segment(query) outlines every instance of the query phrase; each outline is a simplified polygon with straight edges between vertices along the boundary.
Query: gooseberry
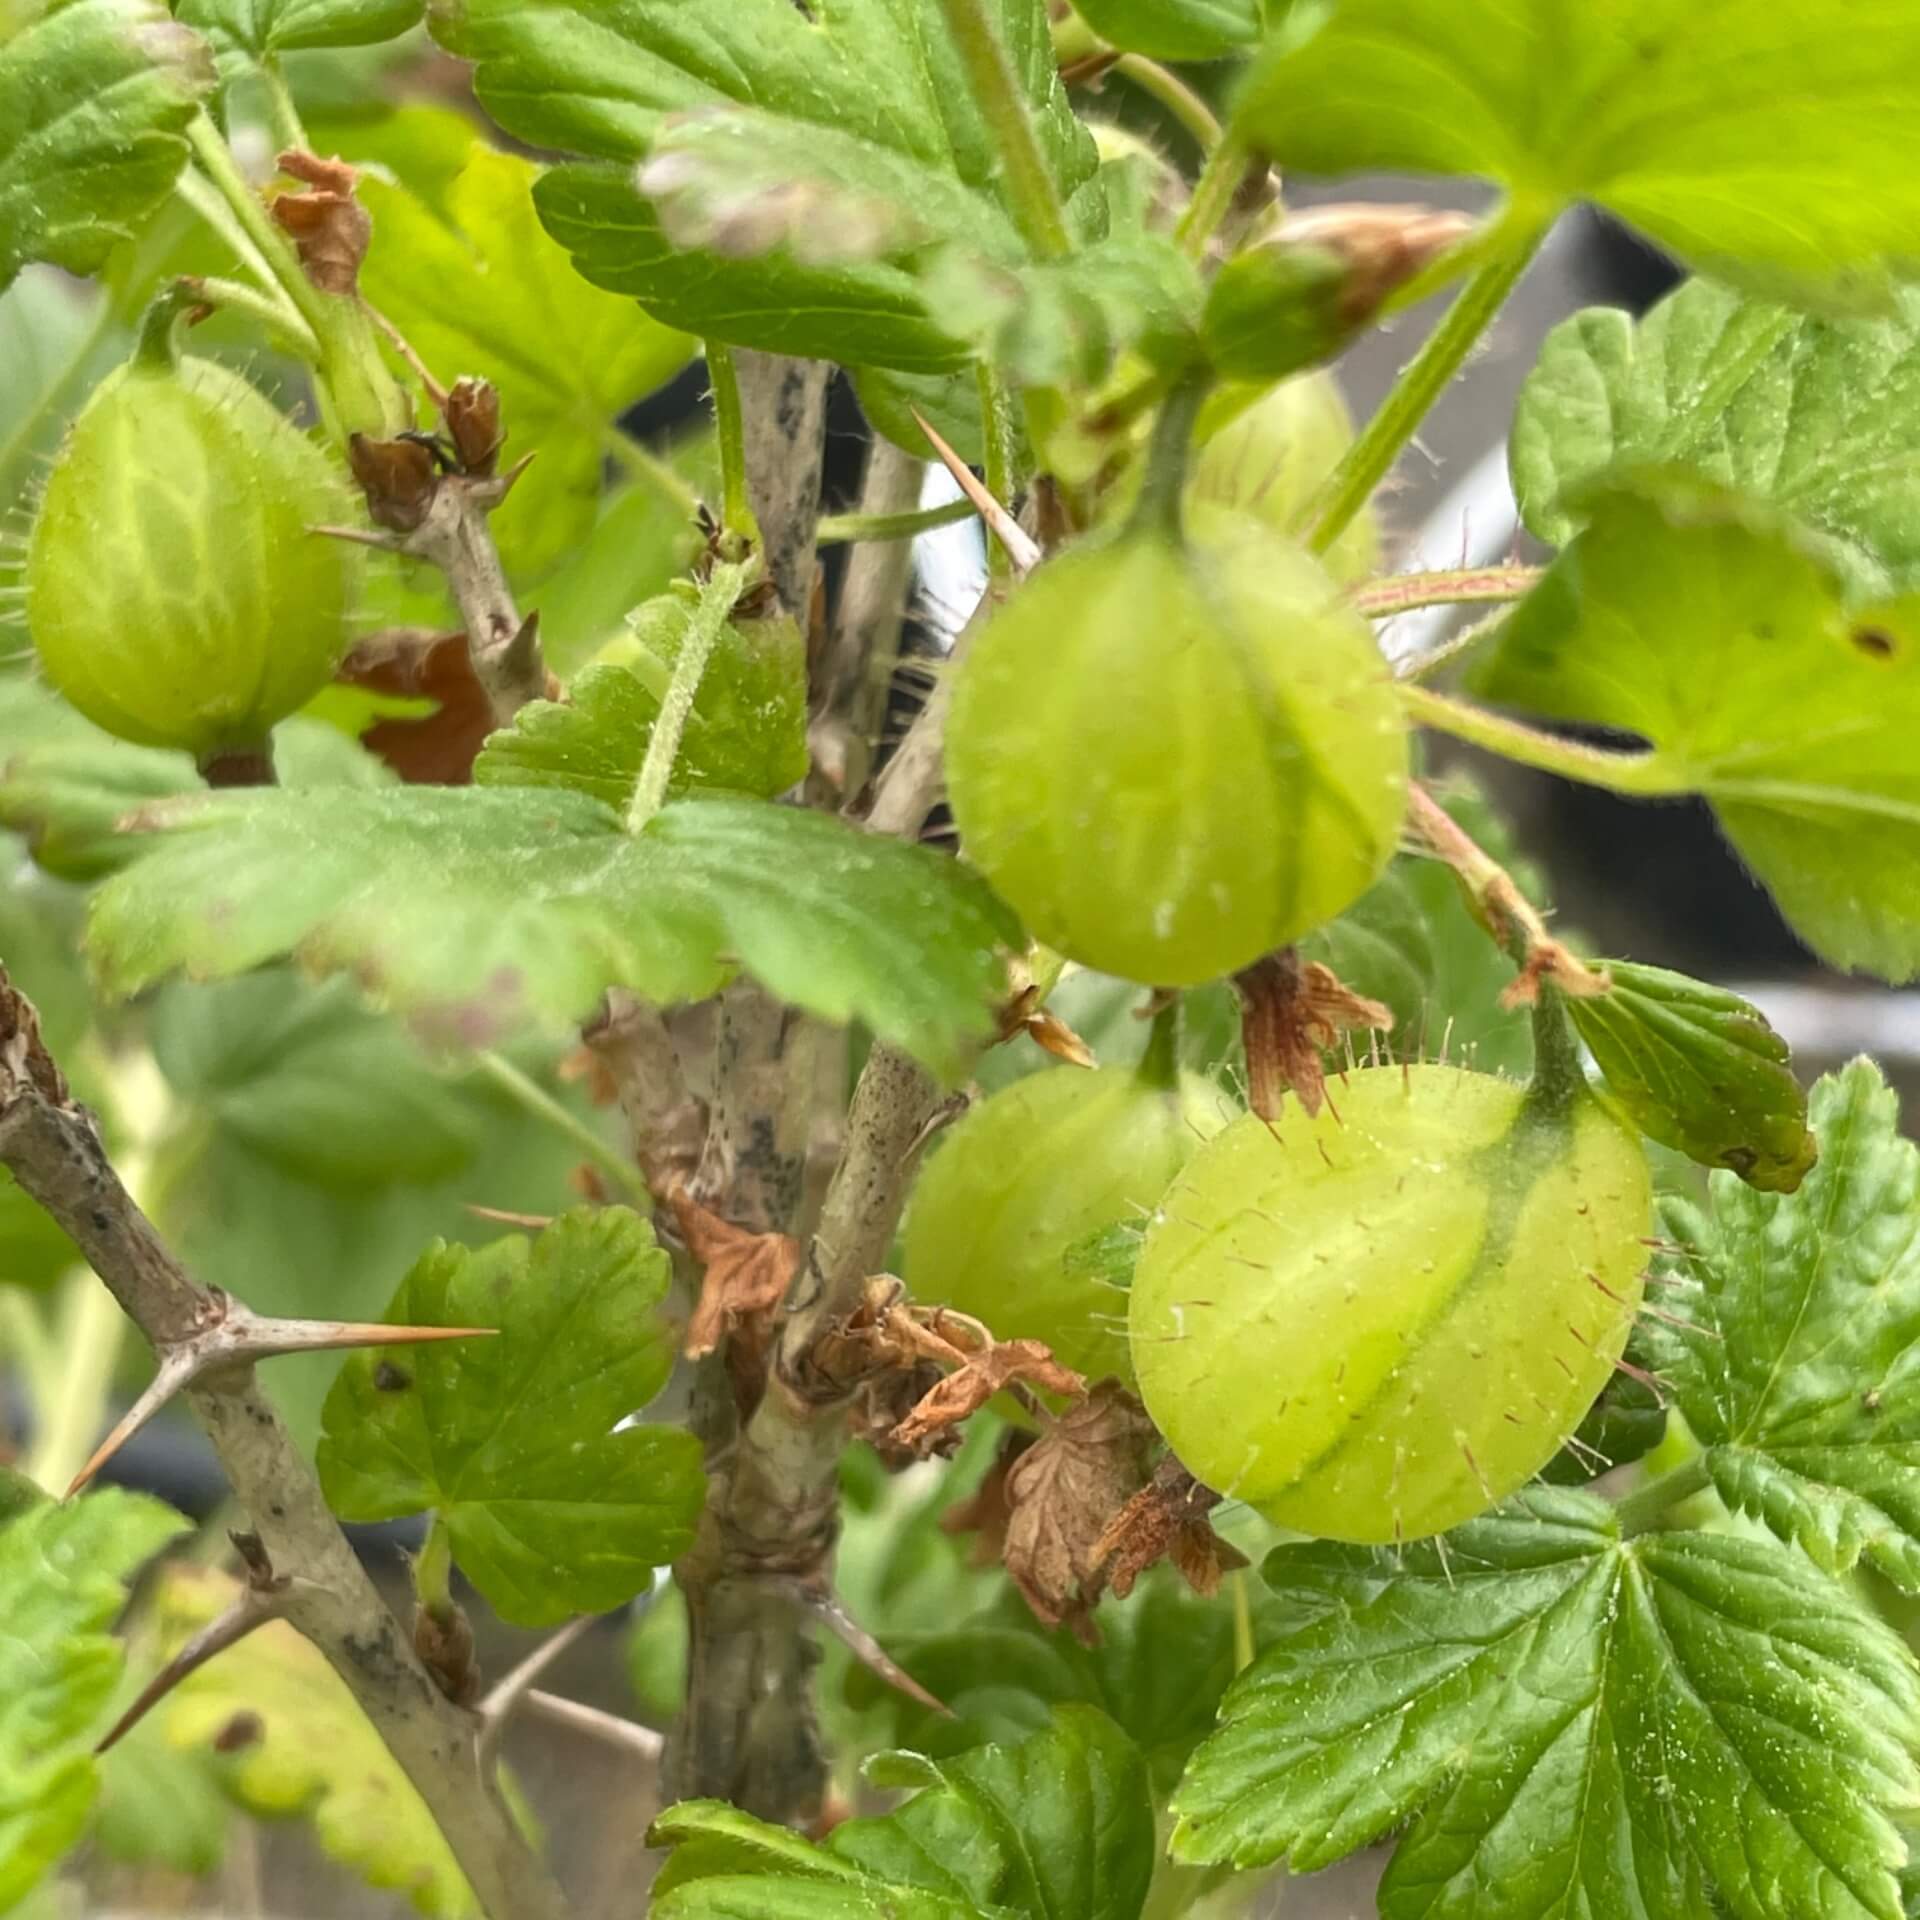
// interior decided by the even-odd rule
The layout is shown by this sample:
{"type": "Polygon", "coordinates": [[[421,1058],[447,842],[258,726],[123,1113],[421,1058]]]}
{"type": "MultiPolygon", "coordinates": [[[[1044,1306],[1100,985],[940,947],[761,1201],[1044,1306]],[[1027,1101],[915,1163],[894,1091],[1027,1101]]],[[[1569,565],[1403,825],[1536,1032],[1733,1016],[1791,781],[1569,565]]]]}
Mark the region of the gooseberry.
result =
{"type": "Polygon", "coordinates": [[[984,1321],[997,1337],[1041,1339],[1062,1362],[1094,1379],[1110,1374],[1131,1380],[1125,1298],[1072,1261],[1075,1250],[1104,1227],[1145,1222],[1174,1177],[1202,1143],[1226,1124],[1233,1110],[1220,1090],[1197,1075],[1157,1085],[1152,1070],[1056,1068],[1032,1074],[986,1099],[958,1123],[919,1177],[905,1227],[904,1272],[914,1299],[953,1307],[984,1321]]]}
{"type": "Polygon", "coordinates": [[[969,856],[1024,917],[1034,937],[1088,966],[1148,984],[1185,986],[1228,974],[1338,914],[1378,876],[1397,842],[1407,764],[1404,721],[1369,631],[1312,557],[1244,516],[1204,515],[1191,543],[1172,527],[1136,520],[1117,534],[1073,548],[1035,573],[988,624],[957,672],[945,747],[950,799],[969,856]]]}
{"type": "Polygon", "coordinates": [[[1553,1097],[1489,1075],[1424,1064],[1362,1070],[1335,1084],[1316,1118],[1290,1097],[1272,1126],[1248,1115],[1205,1146],[1171,1187],[1146,1238],[1130,1295],[1130,1331],[1140,1396],[1177,1456],[1204,1483],[1246,1500],[1277,1525],[1336,1540],[1383,1544],[1439,1532],[1484,1511],[1543,1469],[1611,1378],[1640,1303],[1652,1188],[1639,1136],[1581,1084],[1553,1097]]]}
{"type": "Polygon", "coordinates": [[[356,549],[310,530],[353,517],[344,471],[246,380],[214,362],[146,348],[101,382],[74,423],[48,477],[28,544],[26,610],[29,630],[49,681],[85,716],[125,741],[188,750],[202,760],[260,750],[270,729],[327,684],[343,652],[360,569],[356,549]]]}

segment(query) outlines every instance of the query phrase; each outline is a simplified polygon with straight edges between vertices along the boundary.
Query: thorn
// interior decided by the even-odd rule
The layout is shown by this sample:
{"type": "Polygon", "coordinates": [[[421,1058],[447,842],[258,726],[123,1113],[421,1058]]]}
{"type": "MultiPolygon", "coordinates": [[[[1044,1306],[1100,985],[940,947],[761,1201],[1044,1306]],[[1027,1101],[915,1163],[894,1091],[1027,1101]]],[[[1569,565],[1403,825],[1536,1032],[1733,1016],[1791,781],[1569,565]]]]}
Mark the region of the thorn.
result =
{"type": "Polygon", "coordinates": [[[382,531],[346,526],[315,524],[305,530],[310,534],[359,544],[388,552],[405,552],[404,542],[393,535],[382,531]]]}
{"type": "Polygon", "coordinates": [[[1658,1405],[1664,1410],[1668,1405],[1665,1389],[1668,1384],[1655,1374],[1622,1357],[1614,1362],[1616,1369],[1645,1387],[1654,1397],[1658,1405]]]}
{"type": "Polygon", "coordinates": [[[522,1228],[531,1231],[542,1231],[552,1223],[553,1216],[528,1213],[496,1208],[477,1203],[464,1203],[464,1209],[476,1217],[490,1222],[522,1228]]]}
{"type": "Polygon", "coordinates": [[[828,1627],[860,1662],[884,1682],[942,1718],[954,1719],[954,1713],[888,1656],[875,1638],[853,1618],[836,1595],[818,1590],[792,1575],[771,1580],[770,1585],[787,1593],[796,1606],[828,1627]]]}
{"type": "Polygon", "coordinates": [[[197,1669],[262,1626],[288,1614],[297,1584],[292,1577],[274,1575],[256,1534],[230,1534],[248,1569],[247,1584],[233,1602],[214,1620],[194,1634],[150,1680],[94,1748],[96,1756],[106,1754],[162,1700],[197,1669]]]}
{"type": "Polygon", "coordinates": [[[430,1327],[306,1320],[259,1315],[220,1289],[208,1289],[202,1325],[184,1339],[161,1347],[154,1379],[95,1450],[66,1491],[69,1498],[84,1488],[127,1441],[176,1395],[214,1372],[282,1354],[431,1342],[494,1335],[496,1328],[430,1327]]]}
{"type": "Polygon", "coordinates": [[[645,1763],[657,1764],[665,1748],[664,1737],[655,1730],[582,1702],[532,1689],[526,1695],[526,1706],[550,1719],[625,1750],[645,1763]]]}
{"type": "Polygon", "coordinates": [[[481,1720],[478,1748],[478,1764],[482,1779],[491,1782],[505,1731],[518,1709],[533,1696],[533,1682],[593,1627],[599,1616],[588,1614],[574,1619],[539,1644],[488,1692],[478,1709],[481,1720]]]}
{"type": "Polygon", "coordinates": [[[1019,525],[1007,508],[998,502],[925,417],[915,410],[913,416],[941,461],[1011,559],[1017,577],[1024,577],[1044,557],[1038,545],[1019,525]]]}

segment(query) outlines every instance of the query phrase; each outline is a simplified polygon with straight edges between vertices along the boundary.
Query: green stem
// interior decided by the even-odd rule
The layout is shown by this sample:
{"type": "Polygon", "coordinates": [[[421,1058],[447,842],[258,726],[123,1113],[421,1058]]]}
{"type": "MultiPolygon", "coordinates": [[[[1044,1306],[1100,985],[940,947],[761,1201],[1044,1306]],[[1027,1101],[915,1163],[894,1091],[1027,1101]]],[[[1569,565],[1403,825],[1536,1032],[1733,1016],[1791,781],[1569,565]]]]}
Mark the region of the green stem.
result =
{"type": "Polygon", "coordinates": [[[412,1574],[416,1599],[423,1611],[442,1621],[450,1619],[453,1613],[451,1586],[452,1561],[450,1529],[443,1513],[436,1508],[432,1513],[425,1542],[413,1563],[412,1574]]]}
{"type": "Polygon", "coordinates": [[[904,540],[975,517],[977,510],[964,498],[934,507],[894,513],[848,513],[823,517],[816,526],[816,543],[821,546],[858,542],[880,542],[904,540]]]}
{"type": "Polygon", "coordinates": [[[1237,1675],[1253,1663],[1256,1651],[1249,1586],[1249,1573],[1244,1569],[1238,1569],[1230,1576],[1234,1614],[1234,1669],[1237,1675]]]}
{"type": "Polygon", "coordinates": [[[301,316],[283,299],[233,280],[218,277],[194,276],[179,283],[192,301],[248,318],[270,333],[304,362],[315,366],[321,358],[321,344],[301,316]]]}
{"type": "Polygon", "coordinates": [[[1147,1046],[1136,1070],[1136,1078],[1142,1086],[1169,1092],[1178,1085],[1181,998],[1174,993],[1154,1015],[1147,1046]]]}
{"type": "Polygon", "coordinates": [[[1023,239],[1035,255],[1043,259],[1061,259],[1071,251],[1071,241],[1056,185],[1035,130],[1030,110],[1015,71],[982,0],[941,0],[942,9],[976,104],[998,150],[1009,206],[1023,239]]]}
{"type": "Polygon", "coordinates": [[[1214,144],[1175,231],[1175,240],[1190,259],[1199,260],[1230,209],[1252,161],[1247,147],[1233,135],[1225,135],[1214,144]]]}
{"type": "Polygon", "coordinates": [[[63,1370],[53,1337],[43,1320],[37,1300],[23,1289],[0,1283],[0,1353],[10,1358],[21,1375],[29,1404],[37,1419],[40,1409],[57,1406],[61,1397],[63,1370]]]}
{"type": "MultiPolygon", "coordinates": [[[[188,167],[179,175],[175,188],[181,200],[251,273],[269,295],[282,298],[279,281],[268,262],[232,212],[226,200],[202,171],[188,167]]],[[[289,302],[289,310],[298,321],[301,317],[289,302]]]]}
{"type": "Polygon", "coordinates": [[[1642,1486],[1615,1504],[1615,1517],[1621,1536],[1629,1539],[1652,1529],[1671,1508],[1707,1489],[1712,1483],[1707,1457],[1703,1452],[1670,1472],[1642,1486]]]}
{"type": "Polygon", "coordinates": [[[1135,530],[1151,529],[1177,541],[1181,537],[1185,485],[1191,460],[1194,431],[1207,393],[1207,381],[1197,376],[1182,381],[1169,392],[1163,403],[1146,450],[1140,491],[1132,510],[1130,523],[1135,530]]]}
{"type": "Polygon", "coordinates": [[[210,118],[202,111],[187,126],[188,143],[201,170],[216,190],[276,282],[317,337],[325,341],[332,329],[326,298],[307,276],[291,243],[271,218],[259,196],[241,173],[230,149],[210,118]]]}
{"type": "Polygon", "coordinates": [[[1315,506],[1308,544],[1315,552],[1325,553],[1363,509],[1524,273],[1548,230],[1544,222],[1508,214],[1488,259],[1468,283],[1325,483],[1315,506]]]}
{"type": "Polygon", "coordinates": [[[1125,53],[1115,62],[1114,69],[1156,100],[1189,133],[1204,153],[1210,153],[1222,139],[1221,124],[1203,98],[1172,70],[1138,53],[1125,53]]]}
{"type": "MultiPolygon", "coordinates": [[[[988,492],[997,503],[1011,511],[1013,506],[1014,431],[1012,412],[1005,388],[984,358],[975,365],[985,457],[983,479],[988,492]]],[[[1011,584],[1013,563],[1002,542],[990,536],[986,540],[989,580],[1001,587],[1011,584]]]]}
{"type": "Polygon", "coordinates": [[[1689,793],[1693,786],[1655,751],[1627,752],[1594,747],[1547,734],[1518,721],[1412,683],[1399,682],[1395,690],[1413,721],[1520,763],[1585,784],[1643,797],[1663,797],[1689,793]]]}
{"type": "Polygon", "coordinates": [[[723,492],[722,513],[723,529],[757,546],[760,537],[747,490],[744,415],[738,378],[729,347],[711,339],[706,344],[706,359],[715,413],[723,492]]]}
{"type": "Polygon", "coordinates": [[[1542,568],[1510,566],[1405,573],[1368,581],[1353,591],[1352,605],[1368,619],[1384,619],[1439,605],[1507,602],[1524,597],[1541,580],[1542,568]]]}
{"type": "Polygon", "coordinates": [[[687,626],[652,731],[625,822],[628,833],[638,835],[662,806],[688,718],[711,653],[746,585],[749,569],[746,563],[725,563],[714,566],[687,626]]]}
{"type": "Polygon", "coordinates": [[[483,1050],[476,1055],[476,1065],[524,1109],[563,1136],[645,1206],[651,1207],[652,1196],[638,1170],[594,1131],[515,1065],[493,1050],[483,1050]]]}
{"type": "Polygon", "coordinates": [[[127,1322],[117,1302],[89,1267],[76,1267],[63,1280],[54,1345],[58,1355],[57,1386],[49,1397],[35,1402],[36,1437],[25,1467],[30,1477],[58,1497],[63,1494],[91,1452],[103,1429],[111,1388],[127,1322]]]}
{"type": "Polygon", "coordinates": [[[602,431],[603,450],[626,476],[648,486],[663,499],[691,519],[700,505],[698,491],[671,464],[642,445],[617,425],[609,424],[602,431]]]}
{"type": "Polygon", "coordinates": [[[266,96],[270,123],[274,138],[281,149],[306,150],[309,143],[296,106],[277,59],[270,55],[261,62],[259,72],[266,96]]]}

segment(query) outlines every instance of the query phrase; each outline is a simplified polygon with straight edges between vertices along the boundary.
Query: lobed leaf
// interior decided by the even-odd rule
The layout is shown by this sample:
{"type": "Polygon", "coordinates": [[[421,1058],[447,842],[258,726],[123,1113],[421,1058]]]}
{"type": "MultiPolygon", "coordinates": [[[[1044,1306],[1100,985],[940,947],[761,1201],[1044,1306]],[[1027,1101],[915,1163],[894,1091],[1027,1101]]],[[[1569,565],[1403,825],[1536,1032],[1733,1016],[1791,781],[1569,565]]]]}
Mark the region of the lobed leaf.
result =
{"type": "Polygon", "coordinates": [[[167,197],[188,156],[184,132],[214,78],[206,45],[154,0],[19,0],[0,16],[0,290],[8,287],[25,263],[39,259],[85,275],[101,268],[112,248],[167,197]]]}
{"type": "Polygon", "coordinates": [[[318,1464],[327,1500],[343,1518],[371,1522],[435,1509],[447,1520],[455,1561],[501,1617],[521,1626],[551,1625],[625,1604],[690,1545],[705,1487],[699,1442],[683,1429],[626,1424],[667,1383],[675,1347],[675,1332],[659,1312],[670,1278],[669,1262],[645,1223],[627,1208],[563,1214],[532,1243],[512,1235],[479,1250],[437,1242],[422,1255],[395,1295],[387,1316],[394,1323],[496,1327],[497,1337],[357,1352],[346,1362],[325,1404],[318,1464]]]}
{"type": "Polygon", "coordinates": [[[1284,1859],[1308,1871],[1410,1824],[1380,1887],[1384,1920],[1556,1920],[1575,1912],[1606,1920],[1684,1920],[1713,1909],[1743,1920],[1896,1920],[1903,1845],[1897,1827],[1920,1798],[1920,1672],[1898,1638],[1845,1591],[1800,1559],[1747,1540],[1696,1532],[1621,1538],[1609,1507],[1592,1496],[1537,1487],[1455,1533],[1394,1552],[1314,1544],[1278,1549],[1266,1577],[1296,1622],[1237,1682],[1176,1796],[1175,1857],[1253,1866],[1284,1859]]]}
{"type": "Polygon", "coordinates": [[[1795,1194],[1755,1194],[1724,1173],[1713,1176],[1706,1205],[1668,1201],[1665,1225],[1683,1251],[1664,1264],[1665,1302],[1680,1325],[1660,1320],[1643,1329],[1650,1354],[1704,1448],[1714,1483],[1728,1504],[1759,1519],[1837,1573],[1864,1559],[1908,1591],[1920,1591],[1920,1148],[1899,1136],[1897,1098],[1871,1063],[1862,1059],[1815,1085],[1811,1110],[1821,1158],[1795,1194]]]}
{"type": "MultiPolygon", "coordinates": [[[[906,0],[822,0],[805,12],[782,0],[734,0],[726,7],[691,10],[672,0],[640,0],[613,11],[595,0],[440,0],[432,19],[441,44],[474,63],[480,100],[508,131],[535,144],[590,157],[545,175],[537,194],[542,219],[595,284],[632,295],[669,324],[748,346],[919,373],[961,365],[967,353],[916,278],[917,257],[930,235],[1011,267],[1026,259],[1000,176],[998,154],[937,10],[906,0]]],[[[1042,152],[1079,239],[1098,238],[1106,215],[1093,144],[1072,113],[1055,69],[1046,11],[1038,0],[989,0],[988,7],[1027,94],[1042,152]]]]}
{"type": "Polygon", "coordinates": [[[933,851],[867,834],[818,813],[716,796],[670,803],[635,837],[603,802],[563,790],[416,788],[255,793],[174,803],[152,850],[95,895],[88,935],[97,973],[110,993],[133,993],[175,970],[217,979],[291,953],[317,972],[345,971],[436,1037],[479,1046],[527,1020],[578,1022],[614,984],[666,1003],[711,993],[736,959],[778,997],[829,1020],[859,1019],[949,1076],[959,1069],[967,1040],[989,1030],[989,1004],[1003,969],[997,950],[1019,939],[1012,917],[971,873],[933,851]]]}
{"type": "Polygon", "coordinates": [[[1920,716],[1920,598],[1855,606],[1820,559],[1753,510],[1711,493],[1687,500],[1670,487],[1664,500],[1614,492],[1595,504],[1591,522],[1508,620],[1473,684],[1489,698],[1553,718],[1597,723],[1643,737],[1653,748],[1646,768],[1662,790],[1702,792],[1732,842],[1804,940],[1828,961],[1901,981],[1920,973],[1920,765],[1911,744],[1920,716]]]}
{"type": "Polygon", "coordinates": [[[201,32],[214,50],[223,82],[272,55],[303,49],[368,46],[396,38],[420,21],[423,0],[175,0],[175,16],[201,32]]]}
{"type": "Polygon", "coordinates": [[[1858,591],[1883,592],[1920,583],[1920,296],[1904,292],[1883,317],[1813,319],[1703,280],[1692,280],[1639,320],[1617,309],[1589,308],[1550,332],[1519,398],[1509,446],[1514,489],[1529,529],[1563,545],[1584,521],[1582,497],[1609,475],[1639,468],[1681,466],[1790,516],[1818,538],[1858,591]]]}
{"type": "Polygon", "coordinates": [[[127,1602],[127,1585],[142,1564],[186,1527],[181,1516],[155,1499],[104,1489],[71,1502],[0,1502],[0,1725],[0,1910],[20,1899],[80,1838],[94,1800],[98,1775],[89,1747],[120,1676],[123,1652],[108,1630],[127,1602]]]}
{"type": "Polygon", "coordinates": [[[1569,7],[1560,0],[1514,0],[1491,26],[1483,11],[1444,0],[1343,0],[1341,5],[1284,8],[1239,105],[1237,127],[1287,168],[1316,174],[1380,171],[1467,175],[1500,183],[1532,220],[1579,199],[1597,201],[1697,267],[1833,306],[1885,302],[1889,281],[1915,270],[1920,200],[1920,16],[1902,0],[1620,0],[1608,6],[1569,7]]]}
{"type": "Polygon", "coordinates": [[[1154,1869],[1153,1817],[1146,1768],[1137,1750],[1111,1721],[1092,1708],[1068,1706],[1056,1711],[1049,1726],[1016,1747],[977,1747],[942,1763],[908,1752],[883,1755],[868,1768],[876,1785],[910,1789],[914,1796],[890,1815],[845,1821],[817,1847],[717,1802],[686,1801],[659,1816],[650,1839],[677,1848],[656,1886],[652,1911],[662,1920],[800,1920],[870,1920],[879,1912],[912,1920],[1139,1920],[1154,1869]]]}
{"type": "Polygon", "coordinates": [[[1213,60],[1236,53],[1259,40],[1268,10],[1267,0],[1077,0],[1075,11],[1101,37],[1116,46],[1167,60],[1213,60]]]}

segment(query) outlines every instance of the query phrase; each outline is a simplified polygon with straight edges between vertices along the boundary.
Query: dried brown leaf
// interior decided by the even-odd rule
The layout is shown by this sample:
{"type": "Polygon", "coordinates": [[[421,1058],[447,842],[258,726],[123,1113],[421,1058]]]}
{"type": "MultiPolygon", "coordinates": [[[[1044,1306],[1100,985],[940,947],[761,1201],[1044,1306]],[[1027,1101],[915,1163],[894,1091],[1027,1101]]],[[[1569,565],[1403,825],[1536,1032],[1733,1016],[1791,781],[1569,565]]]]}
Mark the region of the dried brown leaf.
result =
{"type": "Polygon", "coordinates": [[[971,1565],[986,1567],[1002,1564],[1012,1511],[1007,1488],[1008,1477],[1016,1463],[1035,1444],[1038,1435],[1011,1426],[1002,1434],[994,1460],[972,1495],[946,1509],[940,1517],[941,1530],[950,1535],[972,1533],[978,1535],[970,1555],[971,1565]]]}
{"type": "Polygon", "coordinates": [[[342,682],[392,696],[431,699],[438,703],[436,712],[418,717],[381,718],[362,735],[362,744],[408,783],[450,785],[469,784],[475,757],[495,723],[489,695],[473,670],[466,634],[400,627],[371,635],[355,646],[335,675],[342,682]]]}
{"type": "Polygon", "coordinates": [[[968,1356],[963,1364],[924,1396],[895,1430],[895,1443],[908,1448],[921,1447],[934,1433],[964,1421],[1001,1391],[1017,1384],[1068,1397],[1086,1392],[1085,1378],[1057,1362],[1046,1344],[1029,1338],[993,1343],[968,1356]]]}
{"type": "Polygon", "coordinates": [[[1196,1592],[1208,1597],[1216,1591],[1225,1573],[1247,1565],[1246,1557],[1215,1533],[1209,1517],[1220,1495],[1197,1482],[1178,1460],[1169,1455],[1160,1463],[1148,1485],[1133,1496],[1108,1523],[1092,1550],[1095,1569],[1117,1596],[1126,1597],[1142,1572],[1168,1558],[1196,1592]]]}
{"type": "Polygon", "coordinates": [[[683,1184],[667,1196],[682,1238],[692,1258],[704,1268],[700,1297],[686,1331],[685,1352],[689,1358],[702,1358],[743,1328],[764,1333],[767,1321],[783,1299],[800,1257],[799,1243],[790,1236],[774,1233],[758,1234],[729,1223],[694,1200],[683,1184]]]}
{"type": "Polygon", "coordinates": [[[1037,1617],[1050,1626],[1067,1625],[1084,1644],[1097,1643],[1090,1614],[1100,1592],[1098,1546],[1110,1522],[1146,1480],[1146,1455],[1155,1432],[1139,1402],[1116,1382],[1105,1381],[1053,1423],[1013,1465],[1005,1482],[1010,1510],[1003,1557],[1007,1570],[1037,1617]]]}

